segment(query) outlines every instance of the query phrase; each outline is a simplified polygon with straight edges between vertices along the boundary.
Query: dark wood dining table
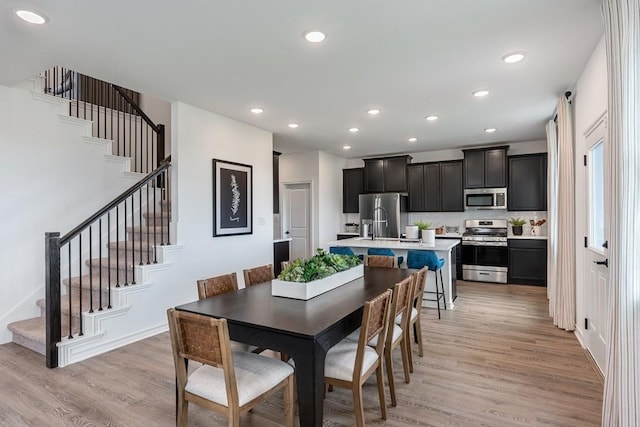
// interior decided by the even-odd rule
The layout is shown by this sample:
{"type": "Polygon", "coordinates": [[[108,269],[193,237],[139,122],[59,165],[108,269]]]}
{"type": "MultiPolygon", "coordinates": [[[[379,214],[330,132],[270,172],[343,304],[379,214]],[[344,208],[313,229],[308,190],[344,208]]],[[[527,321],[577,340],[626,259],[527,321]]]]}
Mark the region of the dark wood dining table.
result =
{"type": "Polygon", "coordinates": [[[300,426],[321,426],[323,418],[324,378],[325,355],[329,349],[360,326],[364,303],[418,270],[364,267],[364,276],[307,301],[271,296],[271,281],[256,285],[233,292],[178,306],[175,309],[218,318],[226,318],[230,336],[232,340],[270,349],[288,354],[295,362],[300,426]]]}

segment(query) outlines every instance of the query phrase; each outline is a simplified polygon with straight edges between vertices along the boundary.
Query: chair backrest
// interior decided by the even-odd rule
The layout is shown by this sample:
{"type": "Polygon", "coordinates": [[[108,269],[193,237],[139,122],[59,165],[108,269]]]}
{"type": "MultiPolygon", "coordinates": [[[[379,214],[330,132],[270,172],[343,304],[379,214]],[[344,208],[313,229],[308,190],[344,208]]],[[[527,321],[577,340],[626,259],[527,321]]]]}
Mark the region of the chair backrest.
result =
{"type": "Polygon", "coordinates": [[[247,287],[266,282],[274,279],[275,278],[272,264],[269,264],[261,266],[243,270],[245,285],[247,287]]]}
{"type": "Polygon", "coordinates": [[[183,390],[187,381],[187,367],[184,359],[192,360],[218,368],[222,368],[224,372],[227,391],[228,401],[233,398],[237,399],[237,386],[235,378],[235,372],[230,347],[228,328],[226,319],[218,319],[206,316],[177,310],[170,308],[167,312],[168,321],[178,385],[183,390]]]}
{"type": "Polygon", "coordinates": [[[398,268],[398,256],[370,255],[365,255],[364,262],[365,266],[377,267],[394,268],[398,268]]]}
{"type": "Polygon", "coordinates": [[[419,269],[426,266],[431,270],[436,270],[438,265],[439,259],[437,255],[434,251],[430,250],[409,250],[407,254],[407,267],[414,269],[419,269]]]}
{"type": "Polygon", "coordinates": [[[400,314],[402,314],[400,327],[404,330],[407,327],[409,318],[408,313],[409,312],[408,308],[409,304],[413,299],[413,277],[410,276],[395,284],[391,301],[390,315],[389,318],[387,334],[387,339],[389,343],[392,339],[393,333],[392,333],[396,317],[400,314]]]}
{"type": "Polygon", "coordinates": [[[350,247],[340,247],[332,246],[329,248],[329,252],[334,254],[347,255],[355,255],[353,251],[350,247]]]}
{"type": "Polygon", "coordinates": [[[413,296],[411,300],[411,305],[416,308],[419,316],[421,310],[423,297],[426,281],[428,271],[428,267],[425,266],[418,271],[414,275],[413,292],[413,296]]]}
{"type": "Polygon", "coordinates": [[[365,348],[370,340],[377,335],[379,335],[375,349],[381,358],[383,353],[389,315],[389,309],[392,292],[387,290],[371,300],[367,301],[364,306],[361,328],[358,345],[354,369],[354,376],[353,381],[358,383],[362,370],[362,366],[365,348]]]}
{"type": "Polygon", "coordinates": [[[199,300],[229,292],[233,292],[238,290],[238,286],[236,272],[218,276],[200,280],[197,281],[198,296],[199,300]]]}

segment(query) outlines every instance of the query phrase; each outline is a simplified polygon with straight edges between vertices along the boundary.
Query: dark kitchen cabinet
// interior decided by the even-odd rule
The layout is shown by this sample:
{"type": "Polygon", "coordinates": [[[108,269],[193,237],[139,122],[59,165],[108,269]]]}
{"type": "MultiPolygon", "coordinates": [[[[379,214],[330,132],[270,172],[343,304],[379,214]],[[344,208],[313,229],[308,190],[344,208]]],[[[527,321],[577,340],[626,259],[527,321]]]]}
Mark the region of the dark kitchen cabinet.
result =
{"type": "Polygon", "coordinates": [[[411,156],[399,156],[395,157],[372,159],[364,159],[364,193],[391,192],[406,192],[408,188],[407,177],[407,166],[411,160],[411,156]]]}
{"type": "Polygon", "coordinates": [[[272,179],[273,187],[273,213],[278,215],[279,211],[279,157],[281,153],[273,151],[273,175],[272,179]]]}
{"type": "Polygon", "coordinates": [[[274,273],[276,277],[279,275],[282,270],[282,266],[281,265],[282,261],[290,261],[290,240],[285,240],[281,241],[274,242],[273,255],[274,259],[274,263],[273,265],[274,269],[274,273]]]}
{"type": "Polygon", "coordinates": [[[464,150],[464,166],[465,188],[499,188],[507,186],[507,146],[502,147],[486,148],[482,149],[464,150]]]}
{"type": "Polygon", "coordinates": [[[416,212],[464,211],[463,200],[463,170],[461,161],[452,161],[450,162],[438,162],[408,165],[409,189],[409,210],[416,212]]]}
{"type": "Polygon", "coordinates": [[[539,154],[521,155],[508,157],[508,210],[513,211],[547,211],[547,156],[544,152],[539,154]]]}
{"type": "Polygon", "coordinates": [[[508,239],[508,283],[513,284],[520,284],[546,286],[547,280],[547,240],[539,239],[508,239]]]}
{"type": "Polygon", "coordinates": [[[444,237],[436,236],[436,240],[437,239],[459,240],[459,244],[452,249],[451,254],[451,265],[455,264],[455,268],[451,268],[452,284],[454,284],[452,299],[456,299],[455,283],[455,279],[462,280],[463,275],[462,260],[462,247],[460,238],[450,237],[444,237]]]}
{"type": "Polygon", "coordinates": [[[343,213],[359,213],[359,195],[364,192],[364,168],[356,168],[352,169],[343,169],[343,213]]]}
{"type": "Polygon", "coordinates": [[[463,174],[463,163],[460,159],[456,161],[442,162],[440,164],[441,182],[441,211],[446,212],[460,212],[464,211],[464,197],[463,174]]]}

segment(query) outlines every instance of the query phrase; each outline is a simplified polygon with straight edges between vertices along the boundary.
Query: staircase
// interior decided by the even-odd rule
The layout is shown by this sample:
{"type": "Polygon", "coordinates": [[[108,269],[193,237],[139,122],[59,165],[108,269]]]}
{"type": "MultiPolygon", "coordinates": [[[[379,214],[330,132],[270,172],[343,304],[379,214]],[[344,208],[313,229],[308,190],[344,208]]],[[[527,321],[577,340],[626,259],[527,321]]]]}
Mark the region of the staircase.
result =
{"type": "MultiPolygon", "coordinates": [[[[168,268],[169,253],[179,247],[169,245],[169,228],[171,207],[169,185],[169,163],[165,162],[162,166],[146,175],[138,174],[143,179],[62,238],[47,232],[48,272],[45,293],[55,303],[47,305],[45,298],[35,302],[40,310],[40,316],[10,323],[7,328],[12,332],[13,342],[44,355],[49,367],[64,366],[165,330],[164,322],[137,328],[126,317],[131,310],[135,295],[149,290],[151,273],[168,268]],[[60,336],[57,332],[56,324],[60,324],[60,336]]],[[[122,143],[94,136],[92,143],[112,145],[112,156],[105,156],[105,161],[114,161],[109,157],[118,156],[122,143]]],[[[71,117],[67,119],[74,125],[86,123],[87,118],[71,117]]],[[[97,117],[107,117],[107,108],[97,107],[97,117]]],[[[123,175],[130,177],[132,172],[124,171],[123,175]]],[[[73,100],[69,100],[71,113],[73,100]]],[[[141,317],[139,308],[136,317],[141,317]]]]}

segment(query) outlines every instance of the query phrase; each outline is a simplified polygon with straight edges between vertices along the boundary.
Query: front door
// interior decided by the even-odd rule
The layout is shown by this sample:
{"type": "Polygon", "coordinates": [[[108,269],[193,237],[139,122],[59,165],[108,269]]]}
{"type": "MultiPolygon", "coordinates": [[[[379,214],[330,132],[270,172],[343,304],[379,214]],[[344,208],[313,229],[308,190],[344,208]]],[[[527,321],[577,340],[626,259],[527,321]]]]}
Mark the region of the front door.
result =
{"type": "Polygon", "coordinates": [[[585,248],[585,299],[586,319],[585,344],[603,373],[605,368],[608,333],[609,294],[608,287],[608,246],[609,192],[605,190],[609,188],[608,159],[609,154],[606,139],[606,118],[604,118],[585,134],[585,153],[587,162],[587,183],[588,189],[585,201],[585,208],[586,218],[584,234],[587,238],[585,248]]]}
{"type": "Polygon", "coordinates": [[[310,254],[311,234],[311,197],[310,184],[306,183],[300,184],[286,184],[284,192],[284,202],[283,223],[284,234],[286,238],[291,238],[291,250],[290,259],[293,260],[300,258],[308,258],[310,254]]]}

